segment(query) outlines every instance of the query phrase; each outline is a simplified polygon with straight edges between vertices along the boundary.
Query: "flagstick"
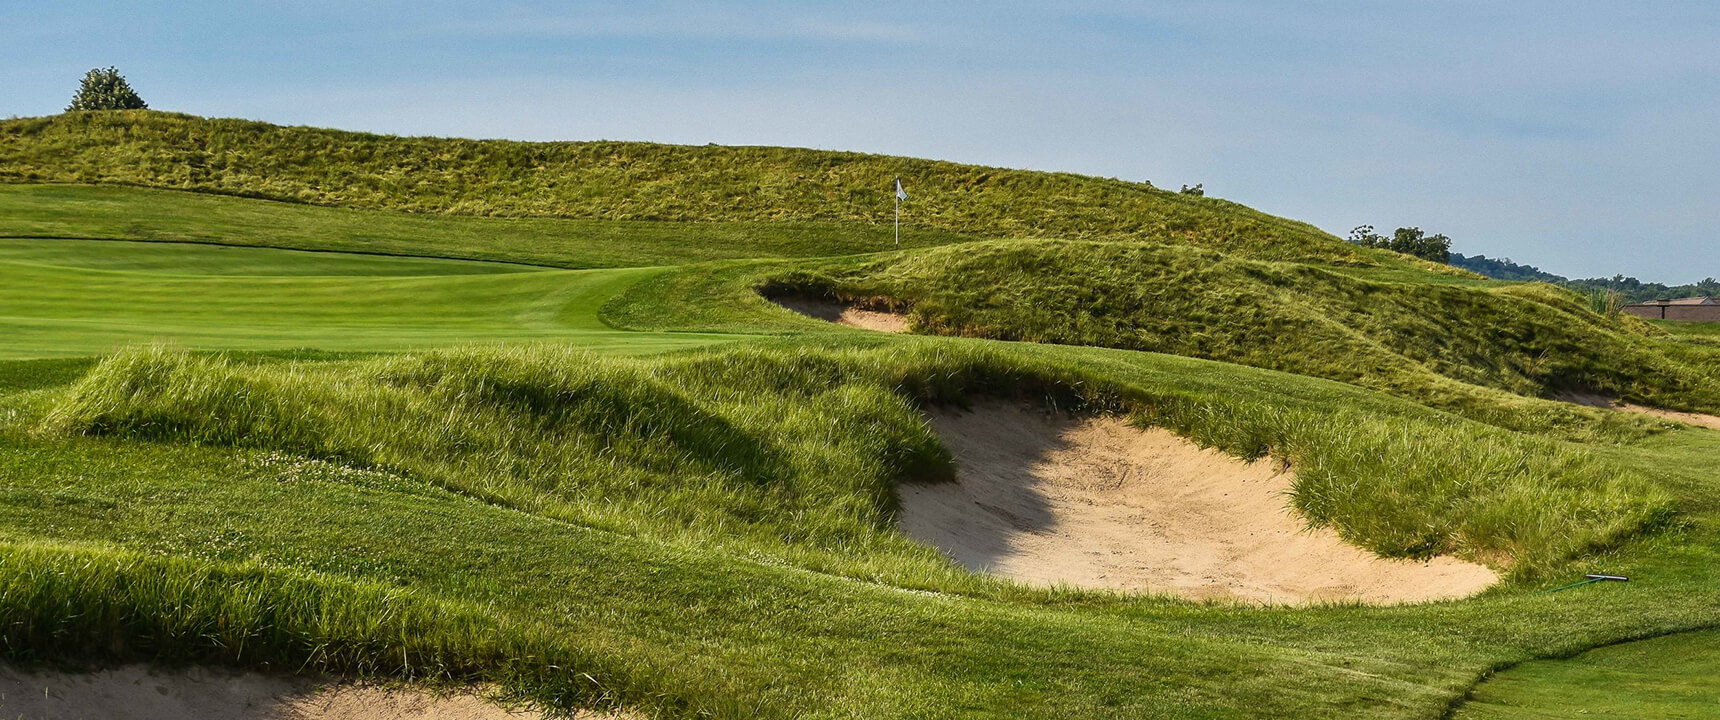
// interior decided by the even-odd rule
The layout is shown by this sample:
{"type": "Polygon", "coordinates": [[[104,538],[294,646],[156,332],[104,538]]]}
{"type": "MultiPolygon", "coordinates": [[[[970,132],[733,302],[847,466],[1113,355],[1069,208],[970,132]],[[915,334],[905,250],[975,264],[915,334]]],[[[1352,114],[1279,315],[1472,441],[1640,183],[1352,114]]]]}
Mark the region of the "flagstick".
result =
{"type": "Polygon", "coordinates": [[[900,196],[896,194],[895,209],[895,247],[899,250],[900,242],[900,196]]]}

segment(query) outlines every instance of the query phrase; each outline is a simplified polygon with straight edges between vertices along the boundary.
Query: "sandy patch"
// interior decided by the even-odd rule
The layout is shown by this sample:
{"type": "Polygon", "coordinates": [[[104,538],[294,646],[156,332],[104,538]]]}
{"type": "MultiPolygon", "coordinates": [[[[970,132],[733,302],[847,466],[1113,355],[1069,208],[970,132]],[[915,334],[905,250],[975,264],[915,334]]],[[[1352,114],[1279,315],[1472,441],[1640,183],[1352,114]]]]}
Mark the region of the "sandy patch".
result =
{"type": "Polygon", "coordinates": [[[1612,397],[1596,393],[1572,392],[1565,392],[1554,395],[1555,399],[1591,407],[1636,413],[1707,428],[1720,429],[1720,416],[1690,412],[1673,411],[1627,403],[1612,397]]]}
{"type": "Polygon", "coordinates": [[[863,309],[850,304],[821,299],[786,296],[771,298],[772,302],[784,308],[808,317],[858,328],[891,333],[907,333],[909,329],[906,316],[901,314],[863,309]]]}
{"type": "Polygon", "coordinates": [[[1699,413],[1672,411],[1620,402],[1615,409],[1643,414],[1663,419],[1681,422],[1692,425],[1716,429],[1720,429],[1720,416],[1699,413]]]}
{"type": "Polygon", "coordinates": [[[472,695],[435,696],[422,691],[320,683],[310,680],[200,667],[159,671],[145,665],[130,665],[115,669],[81,674],[54,672],[22,673],[10,668],[0,670],[0,718],[37,720],[310,720],[538,720],[544,716],[536,712],[510,711],[472,695]]]}
{"type": "Polygon", "coordinates": [[[1083,587],[1170,593],[1196,599],[1227,597],[1255,601],[1294,602],[1355,599],[1376,604],[1470,596],[1496,581],[1496,573],[1484,566],[1442,556],[1426,562],[1387,559],[1342,541],[1331,529],[1310,530],[1286,503],[1293,475],[1278,471],[1270,460],[1246,463],[1160,429],[1138,430],[1117,417],[1070,419],[995,401],[968,412],[936,410],[928,418],[959,464],[956,482],[902,485],[900,526],[908,535],[938,547],[965,566],[1035,584],[1066,583],[1083,587]]]}

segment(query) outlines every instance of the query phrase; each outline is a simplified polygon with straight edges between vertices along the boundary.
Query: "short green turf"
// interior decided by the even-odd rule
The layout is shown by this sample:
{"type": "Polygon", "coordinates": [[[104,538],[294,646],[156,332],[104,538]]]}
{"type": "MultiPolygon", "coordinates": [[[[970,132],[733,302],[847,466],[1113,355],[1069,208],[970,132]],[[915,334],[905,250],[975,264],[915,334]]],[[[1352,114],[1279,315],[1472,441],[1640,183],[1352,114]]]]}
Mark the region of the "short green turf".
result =
{"type": "Polygon", "coordinates": [[[599,306],[617,291],[658,271],[650,269],[567,271],[478,262],[194,245],[62,240],[0,240],[0,358],[87,356],[135,343],[166,342],[202,349],[382,351],[482,342],[558,340],[593,349],[646,352],[725,341],[731,337],[685,333],[622,334],[597,319],[599,306]]]}
{"type": "Polygon", "coordinates": [[[535,271],[544,269],[527,265],[437,258],[370,255],[342,252],[316,252],[211,244],[44,238],[0,238],[0,263],[12,266],[33,266],[174,276],[314,277],[347,276],[435,276],[493,274],[535,271]]]}
{"type": "Polygon", "coordinates": [[[1536,720],[1558,718],[1618,718],[1668,720],[1697,720],[1720,716],[1720,631],[1684,633],[1599,648],[1568,659],[1533,661],[1510,668],[1481,685],[1454,720],[1536,720]]]}
{"type": "MultiPolygon", "coordinates": [[[[536,217],[499,218],[370,211],[132,187],[64,185],[0,184],[0,237],[108,239],[187,242],[419,257],[459,258],[523,263],[564,268],[639,267],[738,258],[813,257],[874,252],[895,247],[891,226],[810,221],[790,222],[611,221],[536,217]]],[[[910,222],[902,240],[902,247],[925,247],[973,239],[967,236],[910,222]]]]}

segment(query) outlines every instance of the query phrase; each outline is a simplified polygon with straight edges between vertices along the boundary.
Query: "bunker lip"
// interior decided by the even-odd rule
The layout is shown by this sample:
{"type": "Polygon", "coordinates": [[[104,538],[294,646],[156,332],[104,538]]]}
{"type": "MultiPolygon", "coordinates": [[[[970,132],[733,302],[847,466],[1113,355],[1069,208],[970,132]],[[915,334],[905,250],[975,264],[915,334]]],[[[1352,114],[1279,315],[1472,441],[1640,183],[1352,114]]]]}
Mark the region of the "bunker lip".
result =
{"type": "Polygon", "coordinates": [[[793,294],[772,293],[764,295],[767,299],[781,307],[806,317],[857,328],[892,333],[908,333],[909,329],[906,315],[888,310],[883,303],[845,301],[806,294],[793,294]]]}
{"type": "MultiPolygon", "coordinates": [[[[0,668],[0,717],[38,719],[123,717],[138,720],[308,720],[312,718],[335,720],[538,720],[545,717],[539,712],[501,707],[472,692],[438,695],[421,689],[372,685],[338,684],[312,678],[280,676],[210,667],[164,668],[135,664],[90,673],[28,672],[9,667],[0,668]]],[[[577,719],[617,718],[613,715],[576,714],[577,719]]]]}
{"type": "Polygon", "coordinates": [[[1268,461],[1245,462],[1197,445],[1164,429],[1139,430],[1115,416],[1069,418],[1001,401],[986,401],[970,412],[932,410],[927,418],[958,462],[955,482],[901,485],[900,528],[908,535],[939,548],[966,567],[1033,584],[1166,593],[1197,600],[1222,599],[1277,603],[1348,601],[1383,604],[1459,598],[1479,592],[1498,580],[1494,570],[1446,556],[1423,561],[1387,559],[1345,542],[1330,528],[1311,529],[1287,504],[1293,476],[1268,461]]]}
{"type": "Polygon", "coordinates": [[[1596,392],[1571,390],[1558,392],[1553,395],[1554,399],[1590,407],[1635,413],[1696,426],[1720,430],[1720,416],[1701,413],[1668,410],[1629,403],[1612,396],[1596,392]]]}

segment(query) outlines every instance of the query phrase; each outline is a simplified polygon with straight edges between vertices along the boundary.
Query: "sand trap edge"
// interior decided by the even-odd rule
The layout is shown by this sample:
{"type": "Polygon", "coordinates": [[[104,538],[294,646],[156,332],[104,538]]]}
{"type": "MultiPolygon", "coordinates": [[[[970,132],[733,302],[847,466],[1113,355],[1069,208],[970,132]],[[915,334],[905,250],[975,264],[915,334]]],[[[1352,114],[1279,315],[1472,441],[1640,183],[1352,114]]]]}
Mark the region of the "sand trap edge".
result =
{"type": "Polygon", "coordinates": [[[801,295],[767,295],[766,299],[781,307],[806,317],[856,328],[891,333],[908,333],[910,330],[906,314],[864,308],[858,304],[801,295]]]}
{"type": "Polygon", "coordinates": [[[1071,418],[1004,401],[984,401],[969,412],[932,408],[926,417],[958,462],[955,482],[899,485],[899,528],[909,536],[936,547],[965,567],[1034,585],[1064,584],[1084,588],[1167,594],[1189,599],[1284,604],[1335,602],[1394,604],[1463,598],[1496,584],[1499,574],[1484,565],[1442,556],[1424,562],[1384,558],[1345,542],[1331,529],[1312,529],[1288,507],[1287,494],[1293,478],[1270,461],[1244,462],[1161,429],[1138,430],[1114,415],[1071,418]]]}

